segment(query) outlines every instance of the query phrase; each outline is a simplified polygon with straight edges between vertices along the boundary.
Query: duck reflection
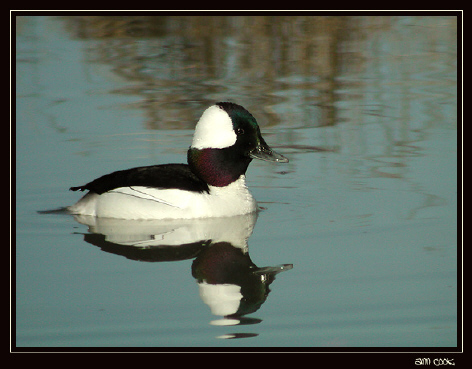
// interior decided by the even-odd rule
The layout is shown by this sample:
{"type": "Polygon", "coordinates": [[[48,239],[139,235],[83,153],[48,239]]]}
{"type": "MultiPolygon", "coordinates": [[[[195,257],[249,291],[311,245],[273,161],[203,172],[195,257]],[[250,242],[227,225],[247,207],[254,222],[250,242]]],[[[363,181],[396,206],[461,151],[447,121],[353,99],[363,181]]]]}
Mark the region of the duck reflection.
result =
{"type": "MultiPolygon", "coordinates": [[[[77,221],[88,226],[90,233],[84,235],[84,240],[93,245],[100,247],[103,251],[123,256],[132,260],[151,262],[174,261],[194,259],[191,272],[198,285],[199,294],[203,302],[210,307],[211,313],[220,318],[209,323],[213,325],[243,325],[261,323],[260,319],[245,316],[257,311],[266,300],[270,290],[270,286],[278,273],[293,268],[292,263],[268,267],[257,267],[250,259],[247,240],[251,235],[257,219],[257,212],[236,217],[183,220],[127,220],[81,216],[74,216],[77,221]]],[[[236,338],[253,337],[253,333],[237,333],[220,336],[219,338],[236,338]]]]}

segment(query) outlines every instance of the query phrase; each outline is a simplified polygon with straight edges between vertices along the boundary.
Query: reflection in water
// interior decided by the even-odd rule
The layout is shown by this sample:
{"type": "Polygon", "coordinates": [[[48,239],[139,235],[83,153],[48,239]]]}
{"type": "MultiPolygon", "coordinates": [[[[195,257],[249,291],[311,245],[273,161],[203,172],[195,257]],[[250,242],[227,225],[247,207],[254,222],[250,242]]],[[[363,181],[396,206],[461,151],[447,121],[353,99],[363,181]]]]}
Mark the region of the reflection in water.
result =
{"type": "Polygon", "coordinates": [[[226,242],[217,242],[212,244],[198,255],[192,266],[192,274],[199,284],[200,297],[210,307],[212,314],[225,317],[223,321],[211,322],[215,325],[232,325],[253,323],[254,320],[242,319],[239,317],[256,312],[265,301],[269,293],[269,286],[275,278],[276,274],[285,270],[291,269],[293,265],[283,265],[272,267],[258,268],[251,260],[248,253],[226,242]]]}
{"type": "MultiPolygon", "coordinates": [[[[88,63],[111,65],[115,74],[130,82],[115,93],[139,96],[141,100],[130,106],[145,111],[147,129],[191,128],[196,119],[195,112],[218,100],[231,99],[262,115],[264,125],[283,125],[287,127],[326,127],[349,121],[354,122],[369,119],[403,119],[412,114],[409,94],[415,96],[419,93],[425,96],[427,105],[434,104],[435,100],[454,99],[450,94],[435,89],[438,75],[454,57],[443,59],[445,55],[455,53],[456,17],[327,16],[132,16],[118,17],[102,16],[63,17],[67,29],[75,39],[91,41],[86,51],[88,63]],[[405,25],[415,27],[415,42],[406,42],[405,25]],[[388,84],[390,89],[383,91],[383,85],[388,84]],[[408,84],[397,84],[406,80],[408,84]]],[[[443,118],[441,106],[437,108],[435,120],[443,118]]]]}
{"type": "Polygon", "coordinates": [[[310,125],[317,126],[333,125],[335,121],[336,75],[338,69],[337,50],[348,26],[350,17],[306,16],[262,16],[212,16],[86,17],[64,17],[67,28],[74,37],[81,40],[90,40],[87,56],[89,63],[111,65],[115,73],[131,83],[115,93],[139,96],[141,100],[130,106],[144,111],[146,115],[146,125],[148,129],[191,129],[196,117],[195,112],[216,101],[229,99],[251,108],[263,107],[263,111],[258,113],[264,120],[264,125],[273,126],[282,123],[295,127],[310,125]]]}
{"type": "MultiPolygon", "coordinates": [[[[193,259],[192,268],[192,275],[197,281],[201,299],[208,305],[213,314],[222,318],[209,323],[220,326],[257,324],[263,320],[244,316],[258,310],[266,300],[270,291],[269,287],[278,273],[293,268],[292,264],[258,268],[249,257],[247,240],[252,233],[257,219],[257,213],[234,217],[187,220],[128,220],[82,216],[73,217],[80,223],[88,226],[90,233],[84,235],[84,240],[93,245],[100,247],[103,251],[123,256],[132,260],[151,262],[174,261],[193,259]]],[[[237,338],[254,337],[255,333],[231,333],[217,338],[237,338]]]]}

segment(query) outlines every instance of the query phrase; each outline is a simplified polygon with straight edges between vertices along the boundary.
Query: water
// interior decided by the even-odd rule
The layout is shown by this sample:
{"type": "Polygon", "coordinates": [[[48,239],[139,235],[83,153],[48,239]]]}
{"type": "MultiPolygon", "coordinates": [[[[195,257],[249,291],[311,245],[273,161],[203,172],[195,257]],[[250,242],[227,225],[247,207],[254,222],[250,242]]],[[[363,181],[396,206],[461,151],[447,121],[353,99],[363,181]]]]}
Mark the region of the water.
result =
{"type": "Polygon", "coordinates": [[[275,347],[457,347],[457,127],[456,20],[454,16],[342,17],[73,17],[32,16],[16,18],[16,264],[15,345],[19,347],[275,347]],[[290,159],[290,164],[252,163],[247,174],[249,187],[264,209],[256,218],[172,225],[149,222],[110,223],[37,212],[73,204],[80,196],[67,190],[114,170],[161,163],[184,162],[195,122],[208,105],[227,98],[244,106],[257,118],[267,142],[290,159]],[[207,230],[207,239],[202,241],[202,229],[207,230]]]}

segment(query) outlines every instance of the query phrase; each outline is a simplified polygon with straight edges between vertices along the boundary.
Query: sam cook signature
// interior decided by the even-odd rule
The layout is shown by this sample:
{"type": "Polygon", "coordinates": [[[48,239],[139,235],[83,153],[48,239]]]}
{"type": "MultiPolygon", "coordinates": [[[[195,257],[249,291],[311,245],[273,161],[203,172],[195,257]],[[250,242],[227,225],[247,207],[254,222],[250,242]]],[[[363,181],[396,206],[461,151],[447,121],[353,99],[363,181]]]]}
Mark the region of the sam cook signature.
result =
{"type": "Polygon", "coordinates": [[[429,358],[419,358],[415,359],[415,365],[431,365],[431,363],[436,366],[449,365],[455,365],[454,360],[455,359],[441,358],[436,358],[432,360],[429,358]]]}

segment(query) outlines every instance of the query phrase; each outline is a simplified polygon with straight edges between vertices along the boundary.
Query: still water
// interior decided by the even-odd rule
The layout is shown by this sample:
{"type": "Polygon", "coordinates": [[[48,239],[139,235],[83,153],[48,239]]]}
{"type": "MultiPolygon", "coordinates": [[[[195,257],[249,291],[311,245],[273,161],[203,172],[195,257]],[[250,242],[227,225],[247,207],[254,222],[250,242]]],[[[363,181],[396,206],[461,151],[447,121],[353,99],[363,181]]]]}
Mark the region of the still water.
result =
{"type": "Polygon", "coordinates": [[[33,16],[16,18],[16,324],[17,347],[271,347],[456,347],[457,342],[457,24],[455,16],[258,17],[152,16],[148,17],[33,16]],[[110,172],[131,167],[185,161],[195,123],[205,108],[220,100],[229,100],[245,106],[257,119],[267,142],[291,161],[287,165],[253,161],[247,173],[248,185],[263,209],[257,216],[170,223],[78,218],[59,213],[37,213],[73,204],[81,196],[67,190],[110,172]]]}

